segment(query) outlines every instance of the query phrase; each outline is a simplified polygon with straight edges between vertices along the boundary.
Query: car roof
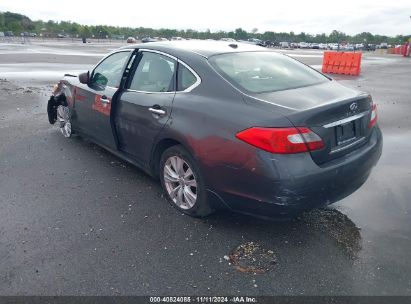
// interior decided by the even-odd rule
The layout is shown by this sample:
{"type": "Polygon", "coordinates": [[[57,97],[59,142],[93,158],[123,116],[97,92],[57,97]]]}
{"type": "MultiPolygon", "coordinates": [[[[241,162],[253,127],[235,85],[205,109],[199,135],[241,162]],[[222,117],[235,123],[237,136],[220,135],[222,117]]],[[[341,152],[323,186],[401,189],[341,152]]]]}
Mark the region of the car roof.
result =
{"type": "Polygon", "coordinates": [[[226,53],[242,52],[251,51],[260,51],[267,50],[263,47],[253,44],[237,42],[219,41],[197,40],[184,40],[182,41],[167,41],[144,43],[136,44],[122,47],[122,49],[138,48],[155,50],[167,52],[171,54],[178,54],[179,52],[183,53],[187,52],[194,53],[203,57],[208,58],[214,55],[226,53]]]}

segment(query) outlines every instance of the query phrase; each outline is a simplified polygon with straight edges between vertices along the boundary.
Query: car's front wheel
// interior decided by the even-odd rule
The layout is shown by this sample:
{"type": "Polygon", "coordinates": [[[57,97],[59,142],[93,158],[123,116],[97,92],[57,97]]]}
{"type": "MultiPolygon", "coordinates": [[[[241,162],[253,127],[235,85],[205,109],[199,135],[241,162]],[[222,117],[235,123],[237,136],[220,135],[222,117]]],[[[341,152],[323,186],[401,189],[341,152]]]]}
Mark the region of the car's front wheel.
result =
{"type": "Polygon", "coordinates": [[[69,107],[64,106],[60,104],[57,108],[57,120],[59,121],[61,133],[62,133],[64,137],[71,137],[72,133],[71,122],[71,118],[70,111],[69,107]]]}
{"type": "Polygon", "coordinates": [[[198,166],[192,156],[181,146],[173,146],[164,151],[161,158],[160,165],[160,177],[163,188],[165,190],[167,198],[170,204],[182,212],[194,217],[203,217],[213,212],[208,203],[204,180],[198,167],[198,166]]]}

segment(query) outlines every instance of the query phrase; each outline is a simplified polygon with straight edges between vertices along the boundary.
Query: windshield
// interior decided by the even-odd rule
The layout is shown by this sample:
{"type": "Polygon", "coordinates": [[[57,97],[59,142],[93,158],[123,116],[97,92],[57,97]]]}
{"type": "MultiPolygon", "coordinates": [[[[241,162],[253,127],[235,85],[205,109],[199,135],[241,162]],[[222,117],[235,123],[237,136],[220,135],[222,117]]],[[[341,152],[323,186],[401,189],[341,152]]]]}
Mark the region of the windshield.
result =
{"type": "Polygon", "coordinates": [[[249,92],[256,93],[260,93],[278,91],[313,85],[328,81],[328,78],[299,62],[284,55],[272,52],[243,52],[239,53],[233,53],[217,55],[210,58],[209,61],[214,68],[225,78],[234,85],[249,92]]]}

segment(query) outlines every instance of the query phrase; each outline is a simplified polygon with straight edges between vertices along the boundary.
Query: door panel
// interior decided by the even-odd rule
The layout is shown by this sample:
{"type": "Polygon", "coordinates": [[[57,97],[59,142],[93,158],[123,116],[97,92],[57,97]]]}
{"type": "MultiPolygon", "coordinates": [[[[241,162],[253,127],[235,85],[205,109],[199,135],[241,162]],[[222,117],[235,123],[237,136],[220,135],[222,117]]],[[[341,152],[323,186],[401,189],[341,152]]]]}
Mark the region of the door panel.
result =
{"type": "Polygon", "coordinates": [[[140,162],[146,162],[149,158],[153,143],[156,136],[168,120],[172,108],[172,104],[174,97],[174,93],[168,94],[155,94],[126,91],[119,96],[115,119],[115,125],[119,142],[119,148],[125,152],[134,156],[140,162]],[[165,115],[158,115],[149,110],[157,108],[157,109],[165,111],[165,115]]]}
{"type": "Polygon", "coordinates": [[[93,71],[88,85],[82,84],[76,89],[74,111],[74,119],[80,131],[86,134],[101,144],[106,146],[112,149],[116,149],[117,145],[111,125],[111,116],[112,103],[115,95],[119,90],[123,75],[130,58],[131,51],[127,50],[111,54],[100,62],[93,71]]]}
{"type": "Polygon", "coordinates": [[[133,74],[125,91],[120,93],[116,102],[116,110],[114,116],[114,121],[119,143],[119,149],[131,155],[145,167],[150,158],[150,153],[155,139],[168,120],[171,113],[173,100],[175,95],[175,83],[177,62],[172,58],[161,54],[144,51],[138,56],[139,60],[138,64],[134,69],[133,74]]]}

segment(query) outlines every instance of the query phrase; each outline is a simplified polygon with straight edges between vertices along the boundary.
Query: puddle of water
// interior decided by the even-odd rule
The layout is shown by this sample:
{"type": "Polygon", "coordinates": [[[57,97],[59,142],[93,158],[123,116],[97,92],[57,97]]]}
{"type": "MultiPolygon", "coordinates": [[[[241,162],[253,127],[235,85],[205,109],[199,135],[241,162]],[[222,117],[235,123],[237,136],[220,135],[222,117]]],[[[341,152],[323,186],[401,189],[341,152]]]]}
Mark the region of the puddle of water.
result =
{"type": "Polygon", "coordinates": [[[63,48],[63,49],[38,46],[33,45],[13,44],[8,44],[6,45],[0,45],[0,54],[14,54],[12,55],[19,54],[44,54],[66,56],[77,56],[98,57],[102,57],[109,52],[100,52],[91,49],[87,50],[83,50],[79,51],[80,50],[67,49],[63,48]]]}
{"type": "Polygon", "coordinates": [[[411,193],[411,153],[410,130],[399,132],[394,131],[394,129],[383,130],[384,142],[382,156],[367,181],[357,192],[338,203],[347,215],[357,223],[374,235],[388,235],[395,231],[397,237],[406,238],[410,239],[411,225],[410,217],[411,211],[411,205],[410,201],[411,193]]]}
{"type": "Polygon", "coordinates": [[[89,65],[73,64],[63,64],[41,63],[32,63],[28,64],[0,64],[0,78],[6,78],[11,80],[24,81],[30,80],[34,82],[55,81],[60,79],[67,73],[71,74],[76,75],[85,71],[93,67],[89,65]]]}
{"type": "Polygon", "coordinates": [[[30,71],[22,72],[24,71],[9,72],[3,73],[5,72],[0,72],[0,78],[6,78],[12,80],[24,80],[31,79],[35,81],[44,80],[57,80],[61,79],[64,75],[64,74],[69,73],[75,75],[76,75],[84,71],[82,70],[66,70],[64,71],[30,71]]]}
{"type": "Polygon", "coordinates": [[[397,58],[393,58],[377,57],[363,57],[361,64],[364,65],[389,65],[399,60],[397,58]]]}

